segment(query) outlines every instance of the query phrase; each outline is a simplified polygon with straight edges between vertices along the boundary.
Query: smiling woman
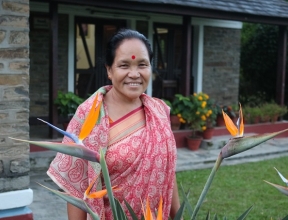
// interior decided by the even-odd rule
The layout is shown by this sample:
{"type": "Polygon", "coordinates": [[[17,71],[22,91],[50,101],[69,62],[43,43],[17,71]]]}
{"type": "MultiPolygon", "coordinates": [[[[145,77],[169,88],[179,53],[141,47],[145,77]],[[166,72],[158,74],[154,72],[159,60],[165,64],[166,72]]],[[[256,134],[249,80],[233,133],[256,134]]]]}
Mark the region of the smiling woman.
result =
{"type": "MultiPolygon", "coordinates": [[[[142,201],[148,200],[152,211],[157,209],[163,198],[163,219],[173,218],[180,207],[175,177],[176,159],[176,145],[173,133],[170,126],[169,107],[161,100],[150,97],[145,94],[151,75],[151,63],[153,54],[148,40],[138,32],[126,29],[120,31],[113,36],[107,46],[106,57],[106,66],[108,77],[112,81],[112,86],[105,86],[101,88],[79,106],[67,129],[68,132],[81,137],[80,129],[85,121],[89,121],[93,126],[89,132],[88,136],[81,141],[86,148],[98,152],[105,152],[105,157],[112,186],[117,186],[114,196],[118,199],[126,214],[131,216],[125,204],[126,200],[140,219],[142,212],[142,201]],[[99,118],[90,117],[88,113],[96,109],[99,111],[99,118]]],[[[101,168],[100,164],[58,153],[48,171],[48,175],[64,190],[74,196],[82,198],[85,191],[95,178],[101,174],[101,168]]],[[[114,219],[107,196],[96,200],[87,200],[93,211],[99,214],[101,219],[114,219]]],[[[86,213],[68,203],[68,212],[69,220],[79,220],[86,219],[86,213]]],[[[95,185],[91,191],[100,191],[106,188],[102,182],[102,178],[97,178],[95,185]]],[[[64,138],[63,143],[71,142],[70,138],[64,138]]]]}

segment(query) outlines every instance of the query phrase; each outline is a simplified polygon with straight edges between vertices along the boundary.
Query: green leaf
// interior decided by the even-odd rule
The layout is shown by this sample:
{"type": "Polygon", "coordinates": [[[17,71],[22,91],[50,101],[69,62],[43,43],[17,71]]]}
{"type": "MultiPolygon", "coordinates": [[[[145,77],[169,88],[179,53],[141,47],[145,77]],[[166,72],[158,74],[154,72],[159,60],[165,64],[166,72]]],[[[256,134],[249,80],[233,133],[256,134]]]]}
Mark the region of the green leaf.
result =
{"type": "Polygon", "coordinates": [[[245,219],[251,210],[252,210],[253,206],[249,207],[237,220],[241,220],[245,219]]]}
{"type": "Polygon", "coordinates": [[[128,202],[124,199],[125,204],[133,220],[138,220],[137,216],[132,208],[128,202]]]}
{"type": "Polygon", "coordinates": [[[213,220],[218,220],[217,214],[215,214],[213,220]]]}
{"type": "Polygon", "coordinates": [[[72,144],[66,143],[49,142],[43,141],[33,141],[23,140],[9,137],[11,139],[19,141],[24,142],[38,146],[62,153],[73,156],[81,158],[94,162],[99,162],[100,157],[98,152],[93,151],[81,145],[70,143],[72,144]]]}
{"type": "Polygon", "coordinates": [[[210,212],[209,210],[206,216],[206,220],[210,220],[210,212]]]}
{"type": "Polygon", "coordinates": [[[115,202],[112,189],[109,175],[107,166],[102,149],[100,149],[100,162],[102,170],[104,180],[107,191],[110,204],[111,208],[113,213],[114,219],[119,219],[118,216],[115,202]]]}
{"type": "Polygon", "coordinates": [[[115,198],[114,199],[117,211],[117,213],[119,220],[127,220],[127,217],[119,201],[115,198]]]}
{"type": "Polygon", "coordinates": [[[192,216],[193,212],[193,209],[190,203],[189,202],[188,198],[190,193],[190,189],[187,194],[187,195],[185,194],[184,189],[182,184],[180,184],[181,186],[181,191],[182,195],[185,200],[187,208],[189,215],[190,216],[192,216]]]}
{"type": "Polygon", "coordinates": [[[39,183],[38,184],[47,189],[54,194],[66,201],[82,210],[90,214],[93,220],[100,220],[99,216],[91,210],[87,203],[81,199],[78,198],[71,195],[67,193],[59,192],[61,191],[51,189],[39,183]]]}
{"type": "Polygon", "coordinates": [[[182,218],[185,207],[186,202],[184,201],[183,201],[180,207],[175,216],[173,220],[181,220],[181,218],[182,218]]]}

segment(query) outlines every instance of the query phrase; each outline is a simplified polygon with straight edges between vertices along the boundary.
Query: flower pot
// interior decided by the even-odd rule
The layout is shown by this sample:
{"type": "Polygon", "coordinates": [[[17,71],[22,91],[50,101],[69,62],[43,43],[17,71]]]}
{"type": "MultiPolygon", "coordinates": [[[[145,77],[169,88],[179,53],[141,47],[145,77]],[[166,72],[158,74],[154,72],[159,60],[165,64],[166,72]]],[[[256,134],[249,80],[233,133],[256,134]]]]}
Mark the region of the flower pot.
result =
{"type": "Polygon", "coordinates": [[[275,123],[278,119],[278,115],[275,115],[271,117],[271,123],[275,123]]]}
{"type": "Polygon", "coordinates": [[[214,128],[208,128],[202,132],[202,135],[203,139],[211,139],[213,135],[214,131],[214,128]]]}
{"type": "Polygon", "coordinates": [[[191,151],[195,151],[198,150],[201,144],[203,138],[199,136],[193,137],[189,136],[186,136],[187,141],[187,145],[188,149],[193,150],[191,151]]]}
{"type": "Polygon", "coordinates": [[[171,127],[172,130],[179,130],[181,123],[178,116],[174,115],[170,115],[171,127]]]}

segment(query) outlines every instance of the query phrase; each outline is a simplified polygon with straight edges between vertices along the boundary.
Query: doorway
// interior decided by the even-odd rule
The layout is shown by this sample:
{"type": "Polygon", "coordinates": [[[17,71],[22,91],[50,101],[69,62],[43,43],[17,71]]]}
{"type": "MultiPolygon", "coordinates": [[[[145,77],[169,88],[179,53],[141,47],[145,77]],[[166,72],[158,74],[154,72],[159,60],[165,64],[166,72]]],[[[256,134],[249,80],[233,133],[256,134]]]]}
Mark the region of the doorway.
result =
{"type": "Polygon", "coordinates": [[[180,81],[182,77],[183,67],[183,41],[183,25],[178,25],[159,23],[155,23],[153,29],[154,27],[154,48],[153,48],[155,60],[154,59],[153,82],[153,96],[156,97],[166,99],[172,101],[175,94],[180,93],[180,81]]]}
{"type": "Polygon", "coordinates": [[[110,82],[107,77],[105,66],[105,50],[106,46],[112,35],[116,33],[120,29],[126,27],[126,21],[124,20],[101,19],[77,17],[75,19],[75,69],[74,67],[75,86],[74,90],[76,94],[83,98],[86,98],[92,94],[100,87],[105,85],[110,84],[110,82]]]}

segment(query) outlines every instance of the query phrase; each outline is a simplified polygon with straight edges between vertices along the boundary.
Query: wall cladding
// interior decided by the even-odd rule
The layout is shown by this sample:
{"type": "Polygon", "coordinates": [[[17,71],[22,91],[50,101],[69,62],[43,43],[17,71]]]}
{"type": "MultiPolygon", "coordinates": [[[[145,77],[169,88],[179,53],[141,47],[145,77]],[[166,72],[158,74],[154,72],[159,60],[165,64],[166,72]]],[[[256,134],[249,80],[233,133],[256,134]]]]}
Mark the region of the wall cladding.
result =
{"type": "MultiPolygon", "coordinates": [[[[44,13],[44,14],[35,13],[31,12],[30,25],[31,25],[30,36],[30,66],[31,64],[30,73],[30,117],[39,117],[48,116],[49,112],[49,29],[44,27],[43,28],[37,27],[33,25],[33,20],[37,18],[46,19],[48,18],[48,14],[44,13]]],[[[59,14],[59,27],[58,34],[59,32],[58,53],[58,89],[62,91],[68,91],[68,16],[59,14]]]]}
{"type": "Polygon", "coordinates": [[[29,159],[29,145],[17,142],[7,137],[11,137],[29,139],[29,126],[28,122],[29,116],[29,1],[25,0],[8,0],[4,1],[0,0],[0,9],[1,13],[0,18],[0,94],[0,181],[0,192],[12,191],[29,188],[29,172],[30,168],[29,159]]]}
{"type": "Polygon", "coordinates": [[[222,28],[210,27],[205,27],[204,32],[204,49],[203,72],[203,92],[204,92],[210,95],[210,97],[216,100],[218,104],[225,105],[237,104],[238,102],[239,85],[240,63],[240,43],[241,30],[237,29],[222,28]]]}

